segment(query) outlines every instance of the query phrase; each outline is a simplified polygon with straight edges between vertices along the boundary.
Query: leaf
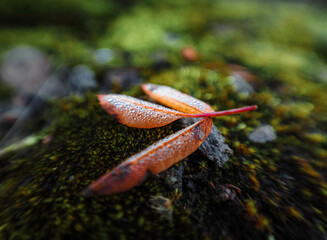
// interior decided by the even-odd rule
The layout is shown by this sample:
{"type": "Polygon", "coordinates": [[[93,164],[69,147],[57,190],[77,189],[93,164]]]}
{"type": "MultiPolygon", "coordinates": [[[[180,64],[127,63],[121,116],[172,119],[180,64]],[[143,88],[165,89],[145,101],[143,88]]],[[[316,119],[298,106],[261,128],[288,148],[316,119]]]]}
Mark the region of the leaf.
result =
{"type": "MultiPolygon", "coordinates": [[[[183,97],[185,103],[182,104],[181,110],[185,109],[187,106],[195,111],[193,106],[203,109],[211,112],[202,112],[198,109],[199,113],[185,113],[164,107],[160,105],[137,99],[129,96],[116,94],[98,95],[98,98],[102,107],[109,113],[113,115],[119,122],[130,127],[139,128],[151,128],[164,126],[178,119],[183,118],[210,117],[234,114],[256,109],[256,106],[250,106],[236,109],[214,112],[212,108],[205,103],[171,88],[167,87],[166,94],[169,94],[171,102],[176,105],[172,107],[178,108],[179,101],[174,98],[180,99],[183,97]],[[192,106],[188,104],[193,104],[192,106]]],[[[165,99],[165,96],[161,97],[165,99]]],[[[167,102],[163,102],[165,105],[167,102]]],[[[150,85],[147,84],[143,86],[150,85]]]]}
{"type": "Polygon", "coordinates": [[[195,151],[207,137],[210,134],[212,126],[212,120],[209,118],[204,118],[190,126],[175,133],[157,142],[140,152],[132,156],[123,162],[114,169],[101,177],[95,182],[86,188],[82,193],[84,196],[101,195],[107,195],[122,192],[130,189],[135,186],[140,185],[146,178],[150,174],[156,174],[165,170],[186,157],[195,151]]]}
{"type": "Polygon", "coordinates": [[[114,94],[110,94],[108,95],[98,95],[98,98],[102,107],[108,112],[114,116],[119,122],[126,125],[130,127],[139,128],[151,128],[160,127],[168,124],[174,121],[183,117],[183,113],[152,103],[145,101],[140,100],[129,96],[114,94]]]}
{"type": "Polygon", "coordinates": [[[122,192],[127,190],[142,183],[149,174],[156,174],[165,170],[177,162],[183,159],[198,149],[198,148],[211,132],[213,122],[210,117],[226,115],[249,111],[256,109],[256,105],[241,108],[216,112],[207,104],[201,101],[169,87],[151,84],[143,84],[142,88],[150,97],[167,106],[174,108],[175,110],[127,96],[114,94],[106,95],[98,95],[101,106],[108,112],[116,117],[118,121],[130,127],[147,128],[159,127],[165,125],[183,117],[202,117],[201,120],[155,143],[139,153],[135,154],[119,165],[115,169],[104,175],[95,182],[87,187],[82,193],[84,196],[99,195],[107,195],[122,192]]]}
{"type": "Polygon", "coordinates": [[[149,96],[160,103],[164,105],[172,108],[181,112],[187,113],[191,113],[196,114],[196,113],[215,112],[209,105],[204,102],[186,94],[182,93],[177,90],[167,86],[158,85],[154,84],[142,84],[142,90],[149,96]]]}

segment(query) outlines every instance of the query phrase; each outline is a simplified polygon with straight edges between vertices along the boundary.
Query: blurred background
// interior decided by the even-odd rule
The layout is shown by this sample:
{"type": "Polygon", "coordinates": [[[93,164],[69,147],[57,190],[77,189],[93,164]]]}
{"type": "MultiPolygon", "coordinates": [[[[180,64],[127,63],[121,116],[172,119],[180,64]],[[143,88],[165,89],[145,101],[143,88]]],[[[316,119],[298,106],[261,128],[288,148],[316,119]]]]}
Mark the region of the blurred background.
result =
{"type": "Polygon", "coordinates": [[[314,95],[318,110],[326,111],[326,104],[315,92],[322,84],[326,89],[327,77],[327,18],[325,1],[205,1],[186,0],[182,1],[135,1],[81,0],[15,1],[3,0],[0,4],[0,53],[1,57],[0,78],[0,132],[1,146],[7,145],[13,137],[20,137],[23,124],[26,131],[34,131],[36,126],[40,127],[44,122],[39,112],[44,110],[48,99],[59,98],[72,94],[82,94],[93,89],[99,92],[121,91],[140,83],[153,72],[169,68],[176,68],[196,61],[209,62],[222,62],[241,65],[265,78],[267,86],[275,85],[281,81],[291,85],[292,91],[314,95]],[[303,82],[309,85],[304,88],[303,82]]]}

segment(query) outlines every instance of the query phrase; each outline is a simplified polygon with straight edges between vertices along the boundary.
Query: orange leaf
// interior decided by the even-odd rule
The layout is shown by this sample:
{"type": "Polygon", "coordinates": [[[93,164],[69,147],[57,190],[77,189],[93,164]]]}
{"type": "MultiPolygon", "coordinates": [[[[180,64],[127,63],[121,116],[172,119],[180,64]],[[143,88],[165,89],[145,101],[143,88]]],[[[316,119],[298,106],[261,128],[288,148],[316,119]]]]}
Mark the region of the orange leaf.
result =
{"type": "Polygon", "coordinates": [[[140,100],[129,96],[113,94],[107,95],[98,95],[98,98],[102,107],[108,112],[114,116],[119,122],[126,125],[130,127],[139,128],[149,128],[160,127],[168,124],[182,117],[183,113],[152,103],[145,101],[140,100]]]}
{"type": "Polygon", "coordinates": [[[142,84],[142,90],[149,96],[160,103],[164,105],[185,113],[195,113],[214,112],[214,110],[207,104],[202,101],[190,96],[170,87],[153,84],[142,84]]]}
{"type": "Polygon", "coordinates": [[[135,186],[139,185],[144,181],[148,174],[156,174],[167,169],[168,168],[186,157],[195,151],[207,137],[210,134],[212,126],[212,120],[209,118],[204,118],[190,126],[175,133],[157,142],[140,152],[132,156],[123,162],[114,169],[101,177],[95,182],[86,188],[82,193],[84,196],[99,195],[107,195],[122,192],[130,189],[135,186]]]}

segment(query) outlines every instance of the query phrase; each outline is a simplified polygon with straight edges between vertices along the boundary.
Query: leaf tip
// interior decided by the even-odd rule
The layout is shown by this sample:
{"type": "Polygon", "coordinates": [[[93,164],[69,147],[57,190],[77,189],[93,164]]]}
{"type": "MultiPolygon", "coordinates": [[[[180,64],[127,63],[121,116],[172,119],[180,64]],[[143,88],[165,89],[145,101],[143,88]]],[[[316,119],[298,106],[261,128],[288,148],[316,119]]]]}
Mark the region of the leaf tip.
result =
{"type": "Polygon", "coordinates": [[[104,109],[108,104],[108,103],[105,99],[106,95],[102,94],[98,94],[97,97],[100,104],[104,109]]]}

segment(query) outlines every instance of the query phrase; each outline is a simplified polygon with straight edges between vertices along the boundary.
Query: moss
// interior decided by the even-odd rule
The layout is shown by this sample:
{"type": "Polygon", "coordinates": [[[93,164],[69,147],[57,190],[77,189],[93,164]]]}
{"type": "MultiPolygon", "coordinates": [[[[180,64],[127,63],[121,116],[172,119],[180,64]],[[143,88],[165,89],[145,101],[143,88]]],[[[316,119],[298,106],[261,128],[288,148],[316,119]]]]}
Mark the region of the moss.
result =
{"type": "MultiPolygon", "coordinates": [[[[86,99],[68,99],[63,101],[57,110],[60,116],[50,130],[51,142],[44,144],[40,143],[29,149],[28,154],[20,154],[15,157],[15,163],[7,165],[4,174],[5,178],[1,183],[1,212],[0,216],[1,224],[5,224],[1,232],[2,236],[7,239],[31,238],[42,239],[46,236],[52,238],[74,237],[87,235],[93,239],[113,237],[125,238],[134,234],[144,237],[155,230],[162,237],[188,236],[192,231],[180,233],[174,229],[170,231],[162,231],[169,227],[170,223],[162,219],[149,207],[149,198],[164,192],[164,184],[159,182],[157,177],[153,177],[140,187],[127,193],[110,197],[87,199],[80,196],[81,190],[109,169],[113,167],[130,155],[139,151],[146,146],[172,132],[172,126],[149,130],[132,129],[117,123],[105,112],[99,107],[95,96],[90,96],[86,99]],[[8,196],[7,193],[15,189],[15,193],[8,196]],[[129,229],[124,228],[125,224],[130,225],[129,229]],[[31,171],[26,171],[27,167],[31,171]]],[[[174,219],[184,218],[187,214],[181,207],[174,205],[174,219]]],[[[189,229],[188,221],[183,221],[179,227],[189,229]]]]}
{"type": "MultiPolygon", "coordinates": [[[[313,167],[312,163],[302,168],[294,161],[284,161],[288,158],[284,148],[291,148],[295,154],[307,154],[314,158],[315,154],[313,149],[309,147],[312,140],[305,126],[310,125],[312,130],[315,126],[311,120],[312,108],[307,109],[305,104],[298,103],[283,112],[279,111],[286,105],[275,105],[276,99],[273,95],[264,92],[255,94],[246,100],[236,94],[223,73],[213,69],[188,67],[175,71],[167,71],[153,77],[150,82],[170,85],[210,103],[215,108],[228,108],[250,104],[258,104],[260,111],[231,117],[224,117],[214,120],[216,126],[224,126],[229,128],[224,131],[228,142],[234,151],[234,155],[230,161],[224,165],[223,169],[215,168],[214,173],[207,169],[213,169],[202,161],[199,167],[200,173],[192,168],[192,163],[188,162],[187,168],[192,176],[206,171],[212,184],[216,186],[224,183],[231,183],[242,189],[242,199],[253,198],[257,202],[254,215],[241,220],[250,223],[256,230],[272,236],[294,236],[293,229],[302,226],[305,231],[306,236],[310,236],[312,227],[322,227],[317,225],[313,226],[304,221],[305,218],[317,217],[321,219],[321,215],[318,216],[314,210],[316,208],[323,209],[324,207],[318,207],[318,203],[313,204],[309,211],[306,207],[307,196],[314,196],[314,198],[322,198],[323,194],[319,189],[326,183],[313,167]],[[276,144],[255,145],[248,142],[246,136],[252,128],[259,124],[255,117],[260,117],[260,121],[265,121],[273,123],[276,129],[280,129],[278,134],[280,138],[276,144]],[[292,216],[301,216],[294,211],[289,215],[283,214],[285,205],[289,198],[294,199],[293,205],[290,209],[299,209],[302,217],[298,217],[299,223],[293,225],[289,233],[279,232],[279,220],[291,221],[292,216]],[[297,189],[302,189],[302,186],[309,184],[308,180],[315,186],[314,194],[307,193],[299,202],[291,197],[294,193],[297,197],[297,189]],[[298,179],[299,175],[303,177],[303,170],[306,184],[282,180],[286,174],[291,179],[298,179]],[[297,133],[298,140],[293,138],[290,132],[297,133]],[[279,127],[287,125],[287,132],[279,127]],[[291,172],[287,169],[299,169],[291,172]],[[240,122],[246,125],[240,127],[240,122]],[[217,94],[209,94],[213,91],[217,94]]],[[[217,193],[210,197],[206,196],[212,191],[212,186],[203,182],[201,186],[204,190],[198,189],[201,199],[197,199],[197,206],[202,206],[201,210],[193,214],[200,219],[206,214],[208,221],[218,221],[212,226],[223,226],[218,217],[208,209],[207,201],[217,201],[217,193]]],[[[231,219],[228,225],[234,227],[233,231],[239,231],[244,234],[245,230],[231,219]]],[[[182,198],[187,206],[190,195],[184,192],[182,198]]],[[[249,236],[255,236],[258,232],[248,231],[249,236]]],[[[233,214],[240,215],[229,208],[230,216],[233,214]]],[[[237,208],[243,208],[242,204],[234,203],[237,208]]],[[[244,205],[245,209],[251,209],[250,205],[244,205]]],[[[224,206],[223,202],[214,207],[224,206]]],[[[325,139],[320,137],[319,142],[325,139]]]]}
{"type": "MultiPolygon", "coordinates": [[[[32,234],[26,235],[24,229],[37,229],[55,238],[74,235],[95,238],[103,237],[107,235],[128,238],[133,233],[143,237],[156,236],[160,238],[221,235],[223,231],[227,236],[239,237],[244,234],[254,238],[266,236],[294,236],[293,231],[301,229],[305,236],[316,236],[310,229],[320,229],[325,225],[309,223],[314,219],[326,223],[323,213],[325,205],[319,199],[324,199],[327,185],[322,174],[327,167],[314,159],[317,153],[310,146],[313,140],[322,147],[325,143],[325,139],[318,135],[310,134],[318,130],[311,118],[312,111],[299,109],[285,105],[275,106],[276,97],[264,91],[245,98],[235,92],[226,74],[219,69],[198,67],[185,67],[178,70],[165,71],[152,77],[150,82],[169,85],[205,101],[217,108],[223,109],[257,103],[261,111],[214,119],[215,125],[224,129],[226,140],[233,149],[235,155],[223,167],[219,168],[197,153],[190,156],[188,160],[180,163],[185,167],[182,190],[177,192],[170,189],[163,179],[153,176],[140,186],[128,192],[108,197],[87,199],[81,197],[79,193],[86,186],[127,157],[179,128],[174,124],[160,128],[147,130],[133,129],[117,123],[104,111],[100,108],[95,97],[91,95],[84,99],[74,97],[64,100],[58,105],[54,114],[56,120],[49,131],[50,142],[40,143],[13,157],[16,161],[7,161],[5,168],[5,177],[1,183],[1,201],[2,206],[0,218],[5,224],[1,233],[6,237],[16,231],[18,235],[11,235],[12,240],[25,235],[32,238],[38,238],[32,234]],[[247,134],[262,121],[271,122],[277,131],[278,138],[275,143],[254,144],[247,141],[247,134]],[[174,223],[174,228],[168,231],[172,223],[160,217],[150,208],[150,196],[161,196],[171,199],[174,223]],[[282,227],[285,222],[293,226],[287,230],[282,227]],[[8,198],[8,191],[17,190],[8,198]],[[297,157],[304,154],[307,160],[297,157]],[[240,189],[240,193],[234,189],[232,185],[240,189]],[[27,173],[24,169],[34,169],[27,173]],[[177,231],[178,226],[185,229],[177,231]],[[125,224],[131,226],[127,230],[125,224]],[[245,228],[246,225],[254,228],[245,228]],[[305,126],[310,125],[310,130],[305,126]]],[[[140,88],[136,87],[128,93],[141,96],[140,88]]]]}

